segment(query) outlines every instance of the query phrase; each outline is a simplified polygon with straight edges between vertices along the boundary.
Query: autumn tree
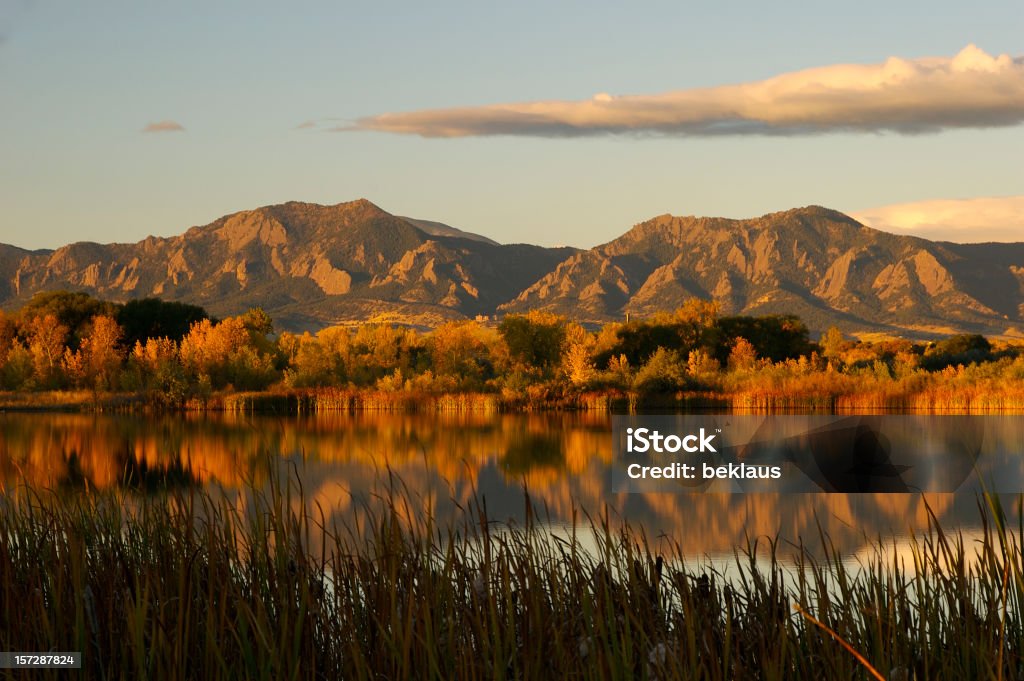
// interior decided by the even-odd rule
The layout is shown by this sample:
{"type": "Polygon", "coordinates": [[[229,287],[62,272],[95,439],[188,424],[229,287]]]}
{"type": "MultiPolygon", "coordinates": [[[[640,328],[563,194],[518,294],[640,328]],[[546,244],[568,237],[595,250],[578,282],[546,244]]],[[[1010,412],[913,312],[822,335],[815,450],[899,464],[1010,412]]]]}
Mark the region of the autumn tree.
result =
{"type": "Polygon", "coordinates": [[[339,370],[340,358],[336,353],[332,353],[327,343],[307,332],[300,336],[284,333],[279,340],[279,346],[287,357],[289,366],[285,373],[286,383],[292,387],[323,387],[337,384],[341,378],[339,370]]]}
{"type": "Polygon", "coordinates": [[[10,347],[3,364],[0,364],[0,388],[11,390],[23,390],[36,388],[33,377],[35,372],[33,357],[31,353],[24,344],[16,339],[10,347]]]}
{"type": "Polygon", "coordinates": [[[0,389],[21,389],[26,382],[31,380],[33,369],[31,357],[27,350],[18,339],[16,321],[0,310],[0,389]]]}
{"type": "Polygon", "coordinates": [[[40,316],[31,316],[23,320],[21,334],[25,339],[28,351],[31,357],[35,382],[37,387],[44,388],[58,387],[63,381],[62,362],[69,331],[68,327],[60,322],[54,314],[47,314],[40,316]]]}
{"type": "Polygon", "coordinates": [[[671,321],[660,323],[644,321],[635,321],[622,325],[616,330],[617,342],[597,357],[597,363],[606,364],[613,357],[624,355],[632,365],[641,366],[660,349],[677,352],[684,349],[689,350],[689,345],[684,346],[680,332],[680,326],[671,321]]]}
{"type": "Polygon", "coordinates": [[[113,390],[116,386],[116,381],[125,354],[121,344],[123,332],[120,326],[114,318],[106,315],[99,315],[92,319],[91,329],[83,339],[78,351],[82,358],[82,369],[86,383],[95,390],[113,390]]]}
{"type": "Polygon", "coordinates": [[[544,370],[557,365],[560,359],[565,338],[565,319],[547,312],[531,311],[525,315],[510,315],[504,318],[499,326],[499,330],[508,348],[512,360],[528,366],[544,370]]]}
{"type": "Polygon", "coordinates": [[[627,387],[631,386],[634,380],[636,372],[630,364],[628,358],[624,355],[618,355],[613,357],[608,361],[607,368],[607,375],[611,381],[621,387],[627,387]]]}
{"type": "Polygon", "coordinates": [[[720,308],[718,301],[696,298],[691,298],[686,301],[674,312],[672,316],[677,325],[677,332],[680,336],[681,349],[691,349],[704,348],[710,351],[719,338],[718,323],[720,308]]]}
{"type": "Polygon", "coordinates": [[[350,380],[358,385],[372,384],[381,378],[397,371],[402,374],[408,374],[425,352],[422,342],[413,330],[388,324],[362,324],[356,331],[352,338],[350,352],[345,368],[350,380]]]}
{"type": "Polygon", "coordinates": [[[589,333],[578,323],[569,323],[566,328],[565,350],[562,356],[561,370],[572,385],[581,386],[588,384],[595,378],[597,372],[595,363],[592,357],[592,353],[595,343],[593,335],[589,333]]]}
{"type": "Polygon", "coordinates": [[[717,344],[714,355],[721,361],[726,360],[730,351],[732,339],[742,337],[748,340],[754,347],[758,356],[776,362],[810,355],[813,349],[809,339],[809,332],[805,324],[795,315],[767,315],[757,317],[745,316],[721,317],[717,323],[721,339],[717,344]]]}
{"type": "Polygon", "coordinates": [[[435,375],[452,378],[459,389],[480,389],[485,381],[495,376],[491,352],[495,340],[493,330],[484,328],[475,321],[446,322],[431,333],[427,340],[427,346],[430,356],[430,365],[435,375]]]}
{"type": "Polygon", "coordinates": [[[619,340],[618,332],[624,324],[618,322],[610,322],[605,324],[596,332],[592,352],[599,367],[605,366],[613,354],[613,350],[617,347],[619,340]]]}
{"type": "Polygon", "coordinates": [[[686,365],[682,360],[678,351],[659,348],[648,359],[638,371],[634,380],[634,387],[641,392],[664,393],[682,389],[687,385],[686,365]]]}
{"type": "Polygon", "coordinates": [[[748,371],[754,368],[757,360],[756,350],[750,342],[742,337],[736,337],[733,342],[728,359],[727,365],[729,370],[735,372],[741,372],[748,371]]]}
{"type": "Polygon", "coordinates": [[[274,358],[256,346],[253,331],[241,317],[232,317],[215,324],[208,319],[195,323],[180,344],[180,356],[183,364],[199,383],[208,382],[215,390],[230,387],[238,389],[259,389],[267,386],[275,379],[274,358]]]}
{"type": "Polygon", "coordinates": [[[6,363],[8,356],[16,341],[16,325],[13,319],[9,317],[0,309],[0,368],[6,363]]]}
{"type": "Polygon", "coordinates": [[[98,315],[116,316],[116,304],[94,298],[87,293],[60,290],[36,293],[32,298],[18,313],[24,321],[32,318],[52,316],[66,329],[65,341],[73,350],[77,349],[80,341],[88,332],[91,320],[98,315]]]}
{"type": "Polygon", "coordinates": [[[848,345],[841,330],[837,327],[833,325],[828,328],[823,334],[819,342],[824,357],[831,362],[840,362],[844,351],[848,345]]]}
{"type": "Polygon", "coordinates": [[[180,406],[188,394],[188,378],[179,358],[178,345],[174,340],[167,338],[149,338],[144,343],[137,341],[127,359],[127,366],[123,376],[124,387],[137,390],[146,390],[159,402],[172,406],[180,406]]]}
{"type": "Polygon", "coordinates": [[[720,364],[717,359],[713,356],[705,349],[700,348],[689,351],[687,362],[687,374],[693,379],[698,382],[706,383],[711,381],[720,371],[720,364]]]}

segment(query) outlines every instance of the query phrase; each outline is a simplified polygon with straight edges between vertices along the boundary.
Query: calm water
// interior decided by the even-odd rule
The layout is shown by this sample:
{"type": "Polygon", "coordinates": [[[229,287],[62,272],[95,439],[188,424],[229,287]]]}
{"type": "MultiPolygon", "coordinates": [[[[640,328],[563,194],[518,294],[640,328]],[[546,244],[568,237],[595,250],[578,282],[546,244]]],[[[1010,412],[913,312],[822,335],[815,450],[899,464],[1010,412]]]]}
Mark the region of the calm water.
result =
{"type": "Polygon", "coordinates": [[[476,415],[472,414],[435,415],[362,413],[293,417],[153,417],[64,414],[0,414],[0,485],[9,488],[25,482],[71,494],[81,489],[131,486],[144,495],[165,486],[208,486],[245,502],[243,489],[247,482],[264,487],[276,475],[287,474],[301,481],[308,508],[320,507],[337,522],[357,522],[364,502],[401,479],[416,513],[429,506],[441,522],[454,518],[475,498],[482,499],[492,520],[523,519],[524,488],[556,531],[588,512],[597,516],[606,510],[614,524],[626,520],[655,541],[677,541],[687,555],[722,559],[754,537],[777,536],[784,542],[819,545],[819,525],[843,554],[856,557],[881,537],[896,551],[905,550],[904,538],[927,527],[929,505],[945,529],[960,529],[972,535],[980,523],[976,497],[969,495],[932,494],[852,495],[798,494],[610,494],[609,467],[612,455],[611,420],[607,414],[476,415]]]}

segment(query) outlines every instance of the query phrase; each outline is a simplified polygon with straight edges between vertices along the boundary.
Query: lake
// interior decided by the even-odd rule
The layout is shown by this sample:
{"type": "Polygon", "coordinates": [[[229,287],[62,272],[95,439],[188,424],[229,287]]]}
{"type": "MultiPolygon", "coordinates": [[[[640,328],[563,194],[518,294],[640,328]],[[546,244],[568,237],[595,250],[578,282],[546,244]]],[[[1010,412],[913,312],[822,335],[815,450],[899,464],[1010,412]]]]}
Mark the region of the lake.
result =
{"type": "Polygon", "coordinates": [[[285,475],[301,484],[306,509],[322,511],[330,521],[361,528],[367,503],[393,486],[409,500],[411,517],[422,517],[428,508],[440,524],[463,517],[463,510],[479,499],[491,521],[524,520],[527,491],[540,519],[562,533],[574,521],[606,514],[614,527],[624,521],[645,532],[651,542],[677,542],[684,555],[720,561],[755,538],[779,537],[782,555],[801,542],[813,551],[820,549],[822,530],[842,556],[857,557],[881,540],[896,552],[905,551],[908,537],[927,528],[930,508],[944,529],[974,534],[980,523],[977,497],[971,494],[828,494],[612,493],[609,480],[612,455],[611,416],[605,413],[487,414],[478,413],[424,414],[364,412],[291,417],[220,415],[123,416],[62,413],[0,413],[0,484],[9,489],[23,483],[69,495],[92,489],[131,488],[142,494],[157,494],[169,487],[204,487],[233,497],[241,508],[248,506],[247,485],[263,488],[285,475]]]}

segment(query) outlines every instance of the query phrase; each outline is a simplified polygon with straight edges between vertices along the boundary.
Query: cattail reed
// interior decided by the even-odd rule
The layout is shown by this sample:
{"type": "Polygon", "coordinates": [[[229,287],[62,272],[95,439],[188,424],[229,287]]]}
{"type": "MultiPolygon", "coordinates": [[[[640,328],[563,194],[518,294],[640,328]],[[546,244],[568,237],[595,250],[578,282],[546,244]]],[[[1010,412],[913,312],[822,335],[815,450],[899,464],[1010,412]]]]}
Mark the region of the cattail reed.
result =
{"type": "Polygon", "coordinates": [[[482,499],[464,506],[463,518],[438,525],[426,501],[416,498],[395,478],[383,497],[357,502],[340,520],[327,508],[306,505],[299,481],[274,479],[233,493],[192,488],[143,497],[122,492],[61,493],[20,488],[0,498],[0,645],[6,650],[80,650],[87,678],[538,678],[867,679],[867,667],[892,671],[892,678],[1020,678],[1024,672],[1022,526],[1013,527],[998,500],[981,500],[982,540],[970,543],[935,524],[912,540],[910,551],[894,552],[882,542],[868,560],[853,566],[823,538],[824,552],[796,550],[792,559],[777,543],[753,540],[739,551],[728,575],[694,563],[666,537],[651,543],[643,532],[609,520],[607,513],[574,523],[571,534],[554,536],[528,499],[525,523],[494,524],[482,499]]]}

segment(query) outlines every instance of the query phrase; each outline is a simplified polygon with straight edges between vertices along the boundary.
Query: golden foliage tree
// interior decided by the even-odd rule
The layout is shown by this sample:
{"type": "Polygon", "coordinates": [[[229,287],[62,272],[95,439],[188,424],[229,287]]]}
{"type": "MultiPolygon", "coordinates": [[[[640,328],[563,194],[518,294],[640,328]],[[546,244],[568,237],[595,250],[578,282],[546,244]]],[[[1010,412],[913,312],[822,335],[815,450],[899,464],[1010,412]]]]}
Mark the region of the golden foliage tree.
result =
{"type": "Polygon", "coordinates": [[[494,331],[483,327],[475,321],[447,322],[436,329],[430,336],[427,344],[432,368],[436,375],[452,377],[457,387],[479,389],[485,380],[493,376],[493,362],[491,349],[497,339],[494,331]]]}
{"type": "Polygon", "coordinates": [[[206,319],[194,324],[181,342],[179,352],[183,366],[202,383],[207,381],[215,390],[231,386],[238,389],[257,389],[270,384],[275,376],[272,356],[254,346],[254,340],[244,318],[232,317],[215,324],[206,319]]]}
{"type": "Polygon", "coordinates": [[[757,360],[757,354],[753,344],[743,337],[736,337],[733,342],[728,359],[727,365],[730,371],[737,372],[749,371],[754,368],[757,360]]]}
{"type": "Polygon", "coordinates": [[[85,381],[96,390],[110,390],[116,388],[116,379],[121,367],[125,354],[121,346],[123,331],[115,319],[106,315],[99,315],[93,318],[91,328],[87,335],[82,341],[79,351],[82,357],[82,368],[85,381]]]}
{"type": "Polygon", "coordinates": [[[286,383],[293,387],[320,387],[338,384],[342,377],[338,370],[341,363],[341,356],[336,352],[332,352],[328,338],[314,337],[307,332],[300,336],[287,335],[281,339],[282,348],[289,357],[289,368],[286,372],[286,383]]]}
{"type": "Polygon", "coordinates": [[[588,384],[596,375],[596,368],[592,355],[595,342],[594,336],[587,332],[579,323],[571,323],[566,326],[565,341],[565,350],[562,356],[562,369],[564,374],[573,385],[580,386],[588,384]]]}
{"type": "Polygon", "coordinates": [[[13,320],[8,317],[1,309],[0,312],[0,368],[6,363],[9,354],[14,345],[16,338],[16,326],[13,320]]]}
{"type": "Polygon", "coordinates": [[[31,356],[35,379],[38,387],[57,387],[62,381],[62,364],[68,332],[68,327],[60,323],[56,316],[49,314],[31,317],[25,320],[22,335],[26,338],[27,348],[31,356]]]}

